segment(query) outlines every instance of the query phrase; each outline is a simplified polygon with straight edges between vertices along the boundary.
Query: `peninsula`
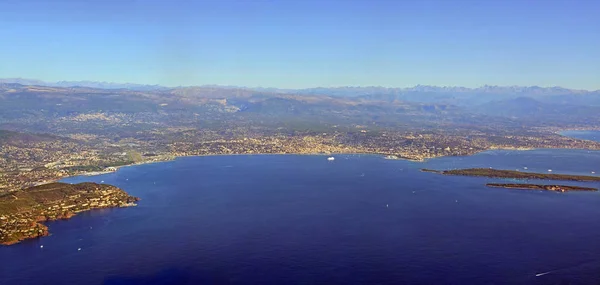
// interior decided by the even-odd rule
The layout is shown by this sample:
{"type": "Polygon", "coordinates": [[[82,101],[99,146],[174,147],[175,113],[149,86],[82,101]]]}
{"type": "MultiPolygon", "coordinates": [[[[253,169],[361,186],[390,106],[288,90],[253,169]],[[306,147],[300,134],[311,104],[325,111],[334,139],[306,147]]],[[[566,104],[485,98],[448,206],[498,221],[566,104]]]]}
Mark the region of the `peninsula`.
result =
{"type": "Polygon", "coordinates": [[[68,219],[80,212],[101,208],[134,206],[139,198],[131,196],[121,189],[111,185],[85,182],[77,184],[59,183],[51,183],[32,187],[0,195],[0,244],[9,245],[17,243],[25,239],[45,236],[49,235],[48,228],[42,222],[60,219],[68,219]]]}
{"type": "Polygon", "coordinates": [[[526,179],[553,180],[588,182],[600,181],[600,176],[569,175],[565,174],[553,174],[537,173],[506,170],[501,170],[489,168],[471,168],[467,169],[445,170],[441,171],[428,169],[420,169],[424,172],[429,172],[447,175],[470,176],[477,176],[495,178],[526,179]]]}
{"type": "Polygon", "coordinates": [[[493,183],[489,183],[485,185],[489,187],[505,188],[512,189],[535,190],[540,190],[561,192],[574,191],[598,191],[598,188],[584,187],[577,186],[559,185],[551,185],[529,184],[515,184],[493,183]]]}

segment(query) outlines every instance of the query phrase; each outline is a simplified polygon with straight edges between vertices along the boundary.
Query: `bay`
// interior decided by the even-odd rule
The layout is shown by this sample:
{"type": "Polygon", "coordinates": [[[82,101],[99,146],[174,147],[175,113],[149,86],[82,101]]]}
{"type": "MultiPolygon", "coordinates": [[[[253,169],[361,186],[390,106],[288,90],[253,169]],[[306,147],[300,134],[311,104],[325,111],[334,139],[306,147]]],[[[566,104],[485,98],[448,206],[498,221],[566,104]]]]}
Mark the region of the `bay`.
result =
{"type": "Polygon", "coordinates": [[[564,131],[560,132],[561,135],[575,138],[600,142],[600,131],[596,130],[566,130],[568,131],[564,131]]]}
{"type": "MultiPolygon", "coordinates": [[[[530,151],[490,151],[467,157],[445,157],[422,162],[383,159],[373,155],[336,155],[336,161],[327,161],[325,156],[269,155],[187,157],[168,162],[125,167],[114,173],[88,177],[71,177],[63,181],[72,183],[89,181],[113,184],[142,199],[137,207],[117,209],[96,210],[80,214],[69,220],[49,223],[51,236],[0,248],[0,284],[402,284],[562,284],[593,284],[600,279],[600,197],[599,193],[559,193],[486,188],[485,183],[503,180],[478,177],[459,177],[420,172],[420,168],[446,169],[474,167],[487,167],[536,171],[591,175],[591,171],[600,172],[600,152],[581,150],[534,150],[530,151]]],[[[599,188],[599,183],[570,183],[599,188]]]]}

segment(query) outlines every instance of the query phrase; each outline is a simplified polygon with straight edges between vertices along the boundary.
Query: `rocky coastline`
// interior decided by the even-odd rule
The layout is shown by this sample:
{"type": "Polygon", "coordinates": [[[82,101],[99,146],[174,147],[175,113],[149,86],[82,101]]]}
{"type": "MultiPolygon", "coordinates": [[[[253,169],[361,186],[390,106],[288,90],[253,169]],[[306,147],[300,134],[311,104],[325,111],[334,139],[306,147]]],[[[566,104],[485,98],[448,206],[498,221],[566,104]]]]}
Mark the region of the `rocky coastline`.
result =
{"type": "Polygon", "coordinates": [[[551,185],[529,184],[524,184],[502,183],[489,183],[485,185],[489,187],[502,188],[514,189],[529,190],[539,190],[560,192],[577,191],[598,191],[598,188],[584,187],[577,186],[559,185],[551,185]]]}
{"type": "Polygon", "coordinates": [[[41,237],[49,235],[48,227],[43,222],[70,218],[78,213],[95,209],[103,208],[135,206],[139,198],[131,196],[121,189],[111,185],[85,182],[76,184],[61,183],[57,182],[40,185],[9,193],[0,196],[0,245],[12,245],[26,239],[41,237]]]}

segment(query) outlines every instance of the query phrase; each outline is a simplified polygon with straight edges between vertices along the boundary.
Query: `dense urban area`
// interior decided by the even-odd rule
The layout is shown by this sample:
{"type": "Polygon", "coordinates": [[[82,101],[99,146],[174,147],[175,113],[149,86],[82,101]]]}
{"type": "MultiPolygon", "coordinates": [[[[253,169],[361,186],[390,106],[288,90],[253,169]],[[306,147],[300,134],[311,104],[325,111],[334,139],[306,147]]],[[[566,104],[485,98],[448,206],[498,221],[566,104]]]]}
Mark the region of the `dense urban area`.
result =
{"type": "Polygon", "coordinates": [[[218,138],[217,132],[201,131],[190,131],[179,133],[180,137],[176,140],[164,139],[157,135],[151,140],[130,138],[117,142],[103,141],[99,143],[88,143],[69,138],[3,132],[6,140],[15,142],[2,145],[0,149],[0,192],[9,192],[32,186],[55,181],[68,176],[116,171],[120,166],[169,160],[182,156],[238,154],[334,154],[345,153],[382,155],[388,158],[396,158],[420,161],[434,157],[470,155],[479,152],[492,149],[574,148],[585,149],[600,149],[600,144],[594,142],[578,140],[557,135],[539,136],[495,136],[473,135],[468,137],[455,135],[384,132],[373,133],[365,130],[351,133],[336,132],[315,134],[276,135],[232,138],[218,138]]]}

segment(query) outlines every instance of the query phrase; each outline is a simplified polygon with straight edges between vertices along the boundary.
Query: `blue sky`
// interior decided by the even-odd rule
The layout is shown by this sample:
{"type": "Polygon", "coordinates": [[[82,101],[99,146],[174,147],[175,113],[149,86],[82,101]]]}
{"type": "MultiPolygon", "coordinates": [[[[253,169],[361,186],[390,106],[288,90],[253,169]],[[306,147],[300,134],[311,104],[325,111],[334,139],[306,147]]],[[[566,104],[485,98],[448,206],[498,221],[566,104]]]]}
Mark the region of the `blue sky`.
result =
{"type": "Polygon", "coordinates": [[[419,84],[448,86],[517,85],[559,86],[582,89],[600,89],[600,0],[437,0],[352,0],[334,1],[292,0],[288,1],[250,0],[182,1],[82,0],[1,0],[0,8],[0,77],[24,77],[51,81],[66,80],[86,80],[156,84],[171,86],[212,84],[293,88],[324,86],[372,86],[405,87],[419,84]]]}

